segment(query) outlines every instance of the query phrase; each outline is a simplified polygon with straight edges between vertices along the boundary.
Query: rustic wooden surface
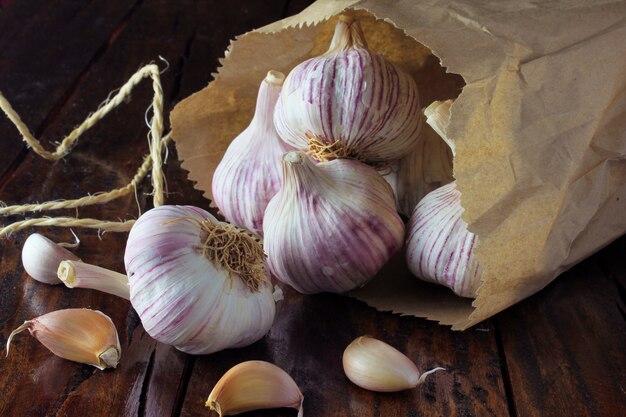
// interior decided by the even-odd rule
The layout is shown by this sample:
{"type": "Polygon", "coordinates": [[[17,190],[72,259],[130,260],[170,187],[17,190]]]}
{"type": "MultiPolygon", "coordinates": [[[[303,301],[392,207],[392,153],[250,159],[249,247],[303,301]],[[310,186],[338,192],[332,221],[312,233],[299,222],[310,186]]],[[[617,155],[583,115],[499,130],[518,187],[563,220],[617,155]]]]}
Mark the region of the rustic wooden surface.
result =
{"type": "MultiPolygon", "coordinates": [[[[463,334],[421,319],[379,313],[358,301],[335,295],[302,296],[288,289],[270,334],[250,347],[192,358],[148,337],[128,302],[109,295],[38,284],[23,272],[19,249],[31,231],[23,231],[0,243],[0,345],[3,349],[10,331],[25,320],[62,308],[85,307],[99,309],[111,316],[119,331],[123,354],[119,369],[103,372],[55,357],[26,333],[16,337],[10,357],[0,360],[0,416],[211,416],[203,404],[215,382],[230,367],[243,360],[260,359],[276,363],[293,376],[305,395],[305,416],[626,416],[626,306],[626,238],[622,238],[569,271],[542,292],[463,334]],[[341,368],[341,352],[352,339],[365,333],[386,340],[413,358],[421,371],[439,365],[447,368],[417,390],[394,394],[375,394],[357,388],[346,379],[341,368]]],[[[311,2],[304,0],[247,1],[139,0],[135,1],[65,0],[56,2],[0,0],[0,88],[34,131],[50,146],[91,113],[111,90],[122,85],[141,65],[165,57],[171,66],[163,75],[166,109],[208,84],[231,37],[300,11],[311,2]]],[[[59,162],[48,162],[27,151],[10,122],[0,117],[0,200],[9,204],[76,197],[127,184],[147,150],[144,114],[152,93],[148,82],[132,94],[132,99],[84,137],[71,155],[59,162]]],[[[86,261],[123,272],[124,234],[107,233],[100,239],[96,232],[79,230],[82,243],[77,254],[86,261]]],[[[185,178],[172,145],[167,167],[170,203],[208,205],[185,178]]],[[[79,215],[113,219],[137,216],[138,210],[133,196],[102,206],[79,209],[79,215]]],[[[54,240],[72,240],[67,229],[39,229],[54,240]]],[[[249,416],[295,416],[293,409],[245,413],[249,416]]],[[[147,185],[137,193],[142,211],[151,208],[147,185]]]]}

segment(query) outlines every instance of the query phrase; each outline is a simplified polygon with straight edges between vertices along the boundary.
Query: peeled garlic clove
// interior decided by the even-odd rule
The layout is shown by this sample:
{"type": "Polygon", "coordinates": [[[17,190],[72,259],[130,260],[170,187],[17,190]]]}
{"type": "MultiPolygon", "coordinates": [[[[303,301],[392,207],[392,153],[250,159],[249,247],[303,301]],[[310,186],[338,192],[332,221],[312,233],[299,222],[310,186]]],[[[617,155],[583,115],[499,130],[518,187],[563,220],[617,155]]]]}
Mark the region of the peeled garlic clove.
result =
{"type": "Polygon", "coordinates": [[[395,208],[394,198],[389,185],[373,168],[355,160],[339,159],[315,165],[303,152],[288,152],[283,157],[283,184],[281,189],[268,205],[264,220],[264,246],[271,270],[277,278],[303,293],[335,292],[340,293],[359,287],[368,282],[403,244],[404,225],[395,208]]]}
{"type": "Polygon", "coordinates": [[[346,376],[355,384],[365,389],[380,392],[394,392],[414,388],[423,382],[427,376],[444,368],[435,368],[421,375],[416,366],[406,355],[384,342],[368,336],[361,336],[354,340],[345,350],[343,356],[343,366],[346,376]]]}
{"type": "Polygon", "coordinates": [[[67,261],[63,261],[59,264],[57,273],[58,279],[62,282],[69,288],[78,288],[93,289],[114,295],[129,300],[130,298],[130,290],[127,276],[98,266],[81,262],[67,261]]]}
{"type": "Polygon", "coordinates": [[[247,346],[263,337],[272,325],[275,314],[275,301],[265,258],[261,244],[247,232],[221,222],[204,210],[190,206],[174,206],[164,205],[148,211],[137,220],[129,235],[124,258],[130,286],[130,299],[147,333],[155,339],[190,354],[207,354],[227,348],[247,346]]]}
{"type": "Polygon", "coordinates": [[[109,367],[116,368],[121,355],[121,348],[115,326],[109,317],[99,311],[87,309],[65,309],[55,311],[27,321],[11,333],[7,341],[7,357],[12,339],[17,334],[28,329],[31,335],[38,340],[53,353],[62,358],[77,362],[91,365],[102,370],[109,367]]]}
{"type": "Polygon", "coordinates": [[[280,163],[280,156],[292,148],[281,140],[274,126],[273,119],[274,109],[280,93],[285,75],[277,71],[269,71],[259,89],[255,114],[249,126],[233,140],[213,175],[212,184],[213,200],[228,222],[248,230],[259,236],[262,234],[262,224],[264,211],[269,201],[276,193],[280,187],[281,170],[280,163]]]}
{"type": "Polygon", "coordinates": [[[450,113],[453,100],[447,100],[445,101],[436,101],[432,103],[424,110],[424,114],[427,118],[427,122],[442,139],[447,143],[453,154],[456,152],[454,142],[447,136],[447,131],[450,121],[450,113]]]}
{"type": "Polygon", "coordinates": [[[248,361],[236,365],[224,374],[210,393],[206,406],[215,411],[221,416],[233,415],[259,409],[284,408],[297,408],[299,417],[303,416],[303,396],[297,385],[289,375],[280,368],[270,363],[262,361],[248,361]]]}
{"type": "Polygon", "coordinates": [[[60,262],[64,260],[81,261],[78,257],[69,251],[40,234],[34,233],[29,236],[25,242],[22,251],[22,261],[25,271],[34,279],[43,283],[54,285],[62,283],[57,276],[57,270],[60,262]]]}
{"type": "Polygon", "coordinates": [[[338,20],[329,50],[324,54],[305,61],[294,68],[286,78],[275,112],[274,119],[278,133],[287,143],[299,150],[307,150],[317,160],[326,161],[338,158],[352,158],[370,162],[389,161],[401,158],[413,149],[419,137],[421,111],[417,86],[412,77],[397,66],[385,60],[384,57],[369,50],[359,23],[349,16],[342,16],[338,20]]]}
{"type": "Polygon", "coordinates": [[[458,295],[465,297],[474,297],[480,283],[480,270],[478,262],[474,254],[474,249],[477,239],[476,235],[468,231],[466,223],[462,220],[461,216],[464,210],[461,205],[461,194],[456,188],[456,181],[442,187],[428,194],[415,208],[407,226],[407,237],[406,246],[408,267],[419,278],[449,287],[458,295]]]}

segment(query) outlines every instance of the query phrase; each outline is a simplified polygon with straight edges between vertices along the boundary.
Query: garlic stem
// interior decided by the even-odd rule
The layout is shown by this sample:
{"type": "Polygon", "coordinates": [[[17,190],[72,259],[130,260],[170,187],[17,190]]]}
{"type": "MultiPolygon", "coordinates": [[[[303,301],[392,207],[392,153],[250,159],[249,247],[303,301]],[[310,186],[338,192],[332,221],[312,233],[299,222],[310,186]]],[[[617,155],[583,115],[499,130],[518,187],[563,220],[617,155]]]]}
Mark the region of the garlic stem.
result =
{"type": "Polygon", "coordinates": [[[59,264],[57,274],[59,279],[69,288],[78,288],[93,289],[118,296],[128,300],[130,299],[130,291],[127,276],[101,267],[81,262],[68,261],[64,261],[59,264]]]}
{"type": "Polygon", "coordinates": [[[345,15],[341,15],[338,20],[330,46],[326,54],[336,53],[347,50],[351,48],[356,48],[367,49],[367,43],[361,27],[358,21],[353,16],[345,15]]]}

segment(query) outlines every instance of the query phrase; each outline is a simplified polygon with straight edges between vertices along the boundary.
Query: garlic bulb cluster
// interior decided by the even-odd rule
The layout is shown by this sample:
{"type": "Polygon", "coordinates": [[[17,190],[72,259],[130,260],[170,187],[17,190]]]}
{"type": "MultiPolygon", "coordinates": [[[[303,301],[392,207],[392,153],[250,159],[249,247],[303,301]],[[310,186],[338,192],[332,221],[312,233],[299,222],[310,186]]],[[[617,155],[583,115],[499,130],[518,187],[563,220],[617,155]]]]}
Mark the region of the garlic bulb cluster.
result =
{"type": "Polygon", "coordinates": [[[395,392],[414,388],[424,382],[427,376],[444,368],[435,368],[420,375],[416,365],[405,355],[388,344],[377,339],[367,336],[362,336],[355,339],[345,350],[343,356],[343,366],[345,374],[353,383],[362,388],[378,392],[395,392]]]}
{"type": "Polygon", "coordinates": [[[389,161],[401,158],[414,148],[419,136],[421,110],[416,83],[408,73],[369,50],[359,23],[350,17],[341,16],[336,26],[334,36],[327,52],[320,56],[312,58],[296,66],[287,76],[276,109],[274,118],[277,131],[284,140],[298,150],[306,150],[318,160],[325,161],[337,158],[352,158],[370,162],[389,161]]]}
{"type": "Polygon", "coordinates": [[[34,337],[53,353],[62,358],[77,362],[91,365],[101,370],[108,368],[115,368],[120,360],[121,348],[117,331],[114,324],[108,316],[99,311],[87,309],[65,309],[51,312],[26,322],[11,333],[7,341],[7,357],[13,337],[24,330],[29,330],[30,334],[34,337]]]}
{"type": "Polygon", "coordinates": [[[245,232],[218,221],[206,211],[192,206],[169,206],[165,205],[150,210],[142,215],[133,226],[129,235],[124,259],[129,281],[131,303],[139,315],[147,333],[158,341],[172,345],[184,352],[194,354],[207,354],[227,348],[246,346],[256,341],[266,334],[273,322],[275,311],[275,304],[261,244],[245,232]]]}
{"type": "Polygon", "coordinates": [[[222,376],[211,392],[205,405],[218,413],[220,417],[230,415],[234,415],[258,409],[285,408],[293,408],[298,410],[298,417],[303,416],[303,396],[297,385],[287,373],[276,365],[263,361],[247,361],[234,366],[222,376]]]}
{"type": "Polygon", "coordinates": [[[466,223],[462,220],[461,216],[464,210],[461,205],[461,194],[456,188],[456,183],[452,182],[430,193],[416,206],[407,226],[407,236],[406,245],[408,266],[412,273],[425,280],[450,287],[458,295],[464,297],[474,297],[480,283],[480,268],[474,253],[474,248],[477,240],[476,235],[468,231],[466,223]]]}
{"type": "Polygon", "coordinates": [[[339,159],[315,165],[303,152],[288,152],[283,157],[283,179],[282,188],[270,202],[265,213],[264,224],[264,247],[268,257],[270,268],[277,278],[303,293],[335,292],[340,293],[359,287],[368,282],[402,245],[404,236],[404,224],[395,209],[395,201],[390,187],[374,169],[358,161],[346,159],[339,159]]]}
{"type": "Polygon", "coordinates": [[[232,141],[214,174],[212,181],[213,200],[227,221],[238,227],[246,229],[260,236],[262,232],[263,213],[269,201],[280,187],[280,155],[292,149],[278,137],[273,121],[273,114],[285,75],[277,71],[269,71],[259,89],[255,114],[249,126],[232,141]]]}

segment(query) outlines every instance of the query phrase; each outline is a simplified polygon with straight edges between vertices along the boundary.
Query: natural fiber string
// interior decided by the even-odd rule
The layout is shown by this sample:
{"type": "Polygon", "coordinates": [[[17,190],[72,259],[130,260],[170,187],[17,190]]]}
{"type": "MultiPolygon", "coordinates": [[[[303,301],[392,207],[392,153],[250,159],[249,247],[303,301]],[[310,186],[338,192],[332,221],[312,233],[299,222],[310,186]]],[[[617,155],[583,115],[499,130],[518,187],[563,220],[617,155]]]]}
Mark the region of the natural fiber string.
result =
{"type": "Polygon", "coordinates": [[[110,221],[104,221],[99,219],[66,217],[56,217],[52,218],[41,218],[29,219],[13,223],[0,229],[0,237],[4,237],[9,235],[14,232],[27,228],[36,226],[39,227],[51,226],[60,227],[79,227],[97,229],[108,232],[125,232],[130,230],[136,220],[118,221],[120,222],[110,221]]]}
{"type": "MultiPolygon", "coordinates": [[[[83,123],[63,139],[54,152],[50,152],[43,148],[39,140],[35,138],[0,91],[0,107],[14,124],[27,144],[39,155],[50,160],[57,160],[68,154],[80,136],[126,99],[137,84],[144,78],[152,77],[154,93],[152,103],[153,114],[150,124],[149,143],[150,153],[131,182],[127,186],[108,192],[87,196],[74,200],[57,201],[19,206],[2,207],[0,213],[6,215],[23,213],[29,211],[34,211],[67,208],[75,208],[91,204],[102,204],[125,195],[136,189],[137,185],[146,175],[152,165],[153,197],[155,207],[164,204],[163,186],[165,182],[161,158],[163,147],[167,145],[170,136],[163,137],[163,93],[160,81],[160,73],[157,65],[149,64],[137,71],[117,92],[112,98],[108,97],[99,107],[97,111],[89,116],[83,123]]],[[[94,219],[82,219],[66,217],[53,218],[31,219],[14,223],[0,230],[0,238],[23,228],[34,226],[88,227],[109,231],[127,231],[133,222],[110,222],[94,219]]]]}

